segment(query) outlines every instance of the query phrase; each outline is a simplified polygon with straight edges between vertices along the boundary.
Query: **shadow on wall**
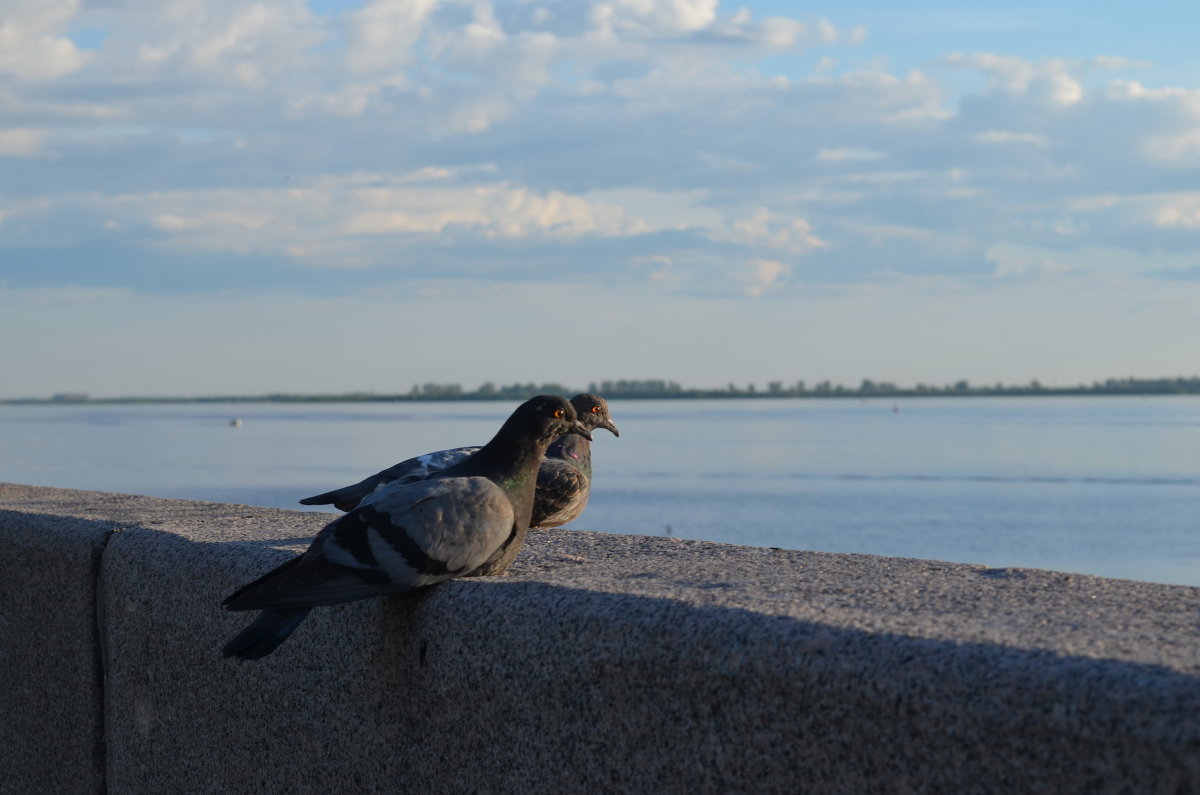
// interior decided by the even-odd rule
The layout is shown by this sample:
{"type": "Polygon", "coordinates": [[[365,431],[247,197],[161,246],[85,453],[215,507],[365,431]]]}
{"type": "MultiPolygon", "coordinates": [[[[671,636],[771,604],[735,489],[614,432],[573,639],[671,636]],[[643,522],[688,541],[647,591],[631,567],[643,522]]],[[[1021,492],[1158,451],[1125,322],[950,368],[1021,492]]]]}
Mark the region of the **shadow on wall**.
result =
{"type": "MultiPolygon", "coordinates": [[[[968,782],[1001,781],[1015,790],[1071,781],[1066,790],[1136,777],[1143,787],[1200,779],[1194,754],[1200,731],[1181,716],[1200,714],[1197,680],[1164,667],[847,629],[744,609],[502,577],[448,583],[417,595],[318,609],[286,645],[258,664],[220,660],[219,647],[247,618],[217,610],[220,595],[247,576],[245,563],[233,571],[207,573],[206,599],[171,587],[168,571],[152,624],[142,614],[109,628],[125,655],[114,662],[108,726],[123,782],[168,781],[181,787],[199,775],[230,790],[257,785],[265,765],[282,791],[301,784],[325,790],[349,778],[368,788],[399,780],[431,782],[434,790],[484,789],[726,791],[804,786],[840,789],[961,787],[968,782]],[[172,676],[153,672],[158,660],[171,660],[172,676]]],[[[290,555],[271,552],[263,571],[290,555]]],[[[174,536],[166,544],[198,546],[174,536]]]]}

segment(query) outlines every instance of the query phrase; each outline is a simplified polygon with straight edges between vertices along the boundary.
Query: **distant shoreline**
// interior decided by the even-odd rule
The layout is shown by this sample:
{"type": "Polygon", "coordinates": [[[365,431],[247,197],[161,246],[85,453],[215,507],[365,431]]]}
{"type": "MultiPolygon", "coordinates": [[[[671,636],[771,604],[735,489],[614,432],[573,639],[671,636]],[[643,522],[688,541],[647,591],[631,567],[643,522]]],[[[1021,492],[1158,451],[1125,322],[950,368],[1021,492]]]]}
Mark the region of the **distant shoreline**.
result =
{"type": "Polygon", "coordinates": [[[519,384],[503,387],[487,384],[470,393],[455,384],[427,384],[413,387],[408,393],[376,393],[308,394],[274,393],[259,395],[196,396],[186,397],[141,397],[137,396],[94,398],[84,393],[62,393],[46,398],[20,398],[0,399],[0,405],[97,405],[130,404],[419,402],[470,402],[523,400],[536,394],[549,393],[569,395],[584,391],[600,394],[611,400],[655,400],[805,398],[886,398],[1080,396],[1138,396],[1200,394],[1200,376],[1151,379],[1109,379],[1091,384],[1066,387],[1047,387],[1035,381],[1025,385],[972,386],[966,380],[943,386],[919,384],[913,387],[898,387],[891,383],[865,380],[856,388],[823,381],[810,388],[802,381],[786,386],[777,380],[761,390],[751,383],[742,388],[730,383],[725,389],[683,388],[673,381],[610,381],[589,384],[587,390],[570,389],[559,384],[519,384]]]}

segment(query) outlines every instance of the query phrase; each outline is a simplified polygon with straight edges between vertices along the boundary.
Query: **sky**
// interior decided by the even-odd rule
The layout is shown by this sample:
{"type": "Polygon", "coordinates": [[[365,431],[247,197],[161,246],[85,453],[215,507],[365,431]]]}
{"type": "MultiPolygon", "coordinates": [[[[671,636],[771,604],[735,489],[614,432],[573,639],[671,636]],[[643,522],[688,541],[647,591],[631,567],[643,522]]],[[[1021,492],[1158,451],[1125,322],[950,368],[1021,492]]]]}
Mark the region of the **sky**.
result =
{"type": "Polygon", "coordinates": [[[1200,3],[1052,3],[724,2],[700,0],[0,0],[0,399],[83,391],[94,396],[402,392],[424,382],[586,384],[611,379],[667,378],[695,388],[780,381],[835,382],[1080,384],[1109,377],[1198,375],[1200,360],[1200,3]]]}

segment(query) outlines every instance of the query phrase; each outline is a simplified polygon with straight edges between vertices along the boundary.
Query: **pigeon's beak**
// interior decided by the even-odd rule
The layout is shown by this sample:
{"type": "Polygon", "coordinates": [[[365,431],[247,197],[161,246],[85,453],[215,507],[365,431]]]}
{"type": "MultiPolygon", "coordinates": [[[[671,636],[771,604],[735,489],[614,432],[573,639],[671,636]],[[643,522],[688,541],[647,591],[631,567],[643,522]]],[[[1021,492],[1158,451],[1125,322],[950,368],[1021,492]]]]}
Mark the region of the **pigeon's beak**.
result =
{"type": "Polygon", "coordinates": [[[588,429],[580,422],[577,419],[570,432],[579,434],[589,441],[592,441],[592,437],[588,429]]]}
{"type": "Polygon", "coordinates": [[[605,429],[610,431],[614,436],[618,437],[620,436],[619,432],[617,428],[611,419],[606,419],[599,427],[605,428],[605,429]]]}

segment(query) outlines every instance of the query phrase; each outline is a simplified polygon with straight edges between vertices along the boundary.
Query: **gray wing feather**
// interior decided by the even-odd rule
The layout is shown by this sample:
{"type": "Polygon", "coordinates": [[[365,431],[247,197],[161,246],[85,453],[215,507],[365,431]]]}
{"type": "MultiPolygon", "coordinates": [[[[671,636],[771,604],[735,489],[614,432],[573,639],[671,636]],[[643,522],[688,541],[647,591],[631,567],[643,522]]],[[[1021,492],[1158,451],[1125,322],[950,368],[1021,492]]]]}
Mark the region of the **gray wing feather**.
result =
{"type": "Polygon", "coordinates": [[[335,531],[323,546],[322,554],[339,566],[372,571],[387,578],[392,588],[405,589],[427,585],[467,573],[485,562],[512,534],[515,519],[512,503],[500,487],[483,476],[429,480],[408,484],[393,484],[368,495],[355,513],[345,517],[344,532],[335,531]]]}
{"type": "Polygon", "coordinates": [[[349,511],[356,507],[367,495],[394,483],[406,484],[422,481],[463,460],[477,451],[480,447],[460,447],[426,454],[405,460],[349,486],[300,500],[301,504],[311,505],[332,504],[340,510],[349,511]]]}
{"type": "Polygon", "coordinates": [[[439,478],[410,484],[393,484],[368,495],[357,508],[326,526],[306,552],[240,589],[225,601],[230,610],[281,609],[335,604],[380,595],[397,594],[467,574],[485,563],[512,535],[515,521],[513,505],[502,489],[486,477],[439,478]]]}

